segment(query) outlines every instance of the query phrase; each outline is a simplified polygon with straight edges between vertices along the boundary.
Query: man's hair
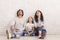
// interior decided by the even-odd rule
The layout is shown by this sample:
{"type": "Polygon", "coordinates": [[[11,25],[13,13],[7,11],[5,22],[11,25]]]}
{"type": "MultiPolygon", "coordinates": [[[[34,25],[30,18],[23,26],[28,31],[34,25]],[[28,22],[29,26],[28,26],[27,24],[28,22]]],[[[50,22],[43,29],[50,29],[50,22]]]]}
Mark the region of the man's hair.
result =
{"type": "Polygon", "coordinates": [[[24,11],[21,9],[20,8],[17,12],[17,16],[19,16],[18,12],[19,13],[20,10],[22,13],[22,17],[24,15],[24,11]]]}

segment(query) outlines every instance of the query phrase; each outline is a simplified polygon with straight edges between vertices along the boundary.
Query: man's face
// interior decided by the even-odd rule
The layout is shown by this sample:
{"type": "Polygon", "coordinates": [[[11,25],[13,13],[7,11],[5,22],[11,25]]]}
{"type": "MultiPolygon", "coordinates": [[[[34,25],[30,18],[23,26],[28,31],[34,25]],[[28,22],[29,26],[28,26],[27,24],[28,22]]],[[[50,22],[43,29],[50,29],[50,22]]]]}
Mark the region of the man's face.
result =
{"type": "Polygon", "coordinates": [[[20,12],[19,10],[18,15],[21,16],[23,15],[21,10],[20,12]]]}

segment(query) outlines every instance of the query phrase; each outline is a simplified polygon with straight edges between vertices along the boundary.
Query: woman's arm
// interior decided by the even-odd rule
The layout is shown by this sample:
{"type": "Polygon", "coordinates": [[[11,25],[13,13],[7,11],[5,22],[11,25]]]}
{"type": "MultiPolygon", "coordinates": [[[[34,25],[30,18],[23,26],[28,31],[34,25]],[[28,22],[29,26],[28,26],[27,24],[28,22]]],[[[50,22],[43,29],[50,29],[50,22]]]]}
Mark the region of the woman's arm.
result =
{"type": "Polygon", "coordinates": [[[37,23],[34,21],[34,27],[36,28],[37,27],[37,23]]]}

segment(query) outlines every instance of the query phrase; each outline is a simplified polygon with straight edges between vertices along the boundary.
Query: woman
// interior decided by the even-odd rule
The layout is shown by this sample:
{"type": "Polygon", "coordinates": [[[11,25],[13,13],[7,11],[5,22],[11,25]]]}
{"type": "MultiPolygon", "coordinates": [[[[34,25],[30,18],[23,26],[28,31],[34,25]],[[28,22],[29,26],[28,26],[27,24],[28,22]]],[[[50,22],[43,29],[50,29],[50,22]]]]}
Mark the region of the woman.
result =
{"type": "Polygon", "coordinates": [[[44,21],[42,13],[40,10],[37,10],[34,17],[35,21],[34,20],[35,28],[37,29],[35,29],[37,33],[35,34],[38,35],[39,38],[45,38],[43,37],[42,37],[42,33],[46,33],[46,30],[44,28],[44,21]]]}

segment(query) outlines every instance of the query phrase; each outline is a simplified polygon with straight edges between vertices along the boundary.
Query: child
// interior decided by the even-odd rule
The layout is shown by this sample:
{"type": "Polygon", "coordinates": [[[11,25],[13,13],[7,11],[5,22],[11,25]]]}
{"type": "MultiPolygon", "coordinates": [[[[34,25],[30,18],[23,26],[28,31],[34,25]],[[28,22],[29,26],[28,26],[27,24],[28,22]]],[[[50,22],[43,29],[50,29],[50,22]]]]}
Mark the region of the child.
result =
{"type": "Polygon", "coordinates": [[[25,35],[34,36],[35,35],[34,24],[33,18],[31,17],[32,16],[28,17],[28,20],[26,24],[25,25],[25,29],[23,35],[24,33],[24,37],[25,35]]]}

